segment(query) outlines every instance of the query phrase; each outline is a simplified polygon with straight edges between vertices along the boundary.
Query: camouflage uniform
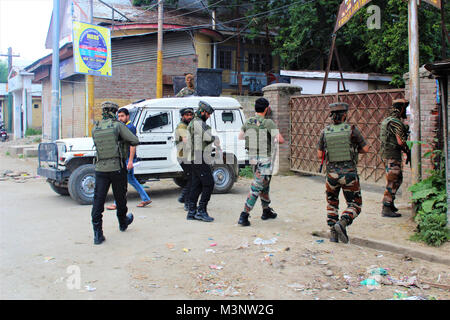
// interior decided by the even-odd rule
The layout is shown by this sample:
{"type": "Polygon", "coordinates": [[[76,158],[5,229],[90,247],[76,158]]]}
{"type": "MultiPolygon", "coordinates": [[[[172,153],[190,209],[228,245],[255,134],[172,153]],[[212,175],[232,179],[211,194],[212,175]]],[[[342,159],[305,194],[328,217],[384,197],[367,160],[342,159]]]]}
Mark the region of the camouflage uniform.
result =
{"type": "MultiPolygon", "coordinates": [[[[382,202],[383,202],[382,216],[398,217],[402,215],[394,213],[399,210],[395,207],[394,202],[397,192],[403,182],[402,165],[402,151],[408,152],[409,150],[406,144],[409,127],[401,122],[402,111],[397,108],[393,108],[391,111],[390,116],[383,120],[380,131],[381,149],[381,156],[385,164],[386,180],[386,186],[382,202]],[[400,146],[397,141],[398,136],[402,142],[403,146],[400,146]]],[[[400,99],[394,101],[394,103],[407,104],[406,100],[400,99]]]]}
{"type": "MultiPolygon", "coordinates": [[[[358,152],[367,144],[356,126],[344,122],[337,124],[333,124],[326,127],[321,133],[318,145],[318,150],[325,152],[326,166],[327,168],[326,175],[327,219],[327,223],[333,233],[335,228],[335,224],[339,223],[344,224],[344,227],[352,224],[353,220],[360,214],[362,205],[362,199],[359,178],[356,165],[358,158],[358,152]],[[347,207],[344,211],[339,220],[339,195],[341,188],[347,203],[347,207]]],[[[333,103],[331,106],[333,111],[333,103]]]]}
{"type": "Polygon", "coordinates": [[[177,97],[182,97],[191,96],[195,94],[195,89],[192,89],[188,87],[185,87],[179,91],[176,96],[177,97]]]}
{"type": "Polygon", "coordinates": [[[251,185],[249,193],[244,206],[244,210],[247,214],[252,210],[259,196],[260,197],[263,210],[269,208],[270,200],[269,194],[270,188],[270,183],[272,175],[272,152],[271,148],[272,144],[271,130],[277,130],[276,124],[270,119],[266,119],[261,116],[257,115],[248,119],[241,129],[243,132],[247,132],[252,129],[261,133],[264,129],[267,136],[267,145],[259,146],[260,141],[259,136],[255,136],[255,142],[251,143],[249,135],[246,135],[246,148],[249,152],[249,158],[254,176],[254,180],[251,185]]]}

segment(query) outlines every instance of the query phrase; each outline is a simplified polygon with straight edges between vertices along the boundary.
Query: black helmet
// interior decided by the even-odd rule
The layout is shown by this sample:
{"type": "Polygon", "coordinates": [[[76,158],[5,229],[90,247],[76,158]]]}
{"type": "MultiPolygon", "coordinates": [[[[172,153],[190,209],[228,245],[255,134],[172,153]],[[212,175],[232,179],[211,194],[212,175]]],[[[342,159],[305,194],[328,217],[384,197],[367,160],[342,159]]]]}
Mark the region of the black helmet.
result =
{"type": "Polygon", "coordinates": [[[182,108],[180,111],[180,115],[182,116],[187,113],[190,113],[194,114],[194,109],[190,107],[185,107],[187,108],[182,108]]]}

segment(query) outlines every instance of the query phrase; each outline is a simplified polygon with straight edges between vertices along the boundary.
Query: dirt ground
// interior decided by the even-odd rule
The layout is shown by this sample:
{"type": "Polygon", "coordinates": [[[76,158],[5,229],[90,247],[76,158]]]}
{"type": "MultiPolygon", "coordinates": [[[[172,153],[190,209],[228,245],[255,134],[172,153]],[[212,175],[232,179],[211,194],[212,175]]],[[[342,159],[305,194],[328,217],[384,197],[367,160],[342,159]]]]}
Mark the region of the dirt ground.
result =
{"type": "MultiPolygon", "coordinates": [[[[261,209],[258,203],[251,215],[251,227],[243,228],[236,224],[247,194],[250,180],[240,178],[229,194],[213,195],[207,211],[216,219],[211,223],[185,220],[186,213],[176,199],[180,190],[170,179],[145,184],[153,202],[148,208],[136,208],[140,200],[136,191],[129,186],[129,211],[133,212],[135,219],[126,232],[120,232],[114,211],[104,211],[104,233],[107,240],[100,246],[93,245],[93,235],[90,219],[91,206],[81,206],[69,197],[58,195],[50,189],[44,178],[36,177],[37,158],[21,159],[5,155],[5,145],[0,150],[0,176],[5,170],[26,171],[33,177],[22,181],[7,179],[0,181],[0,247],[0,299],[296,299],[377,300],[392,299],[398,291],[406,295],[445,300],[450,298],[450,291],[422,285],[421,281],[450,285],[450,270],[448,266],[402,255],[348,244],[333,244],[328,239],[311,236],[311,231],[326,229],[324,184],[321,178],[294,175],[273,177],[271,188],[272,205],[278,214],[278,219],[267,221],[260,220],[261,209]],[[382,279],[412,280],[415,275],[419,281],[419,287],[383,284],[378,288],[369,288],[359,283],[370,276],[366,270],[374,266],[385,268],[389,274],[382,279]],[[276,241],[272,244],[254,244],[257,238],[276,241]]],[[[352,235],[377,240],[382,240],[447,256],[450,252],[450,243],[434,248],[408,240],[415,227],[406,204],[400,204],[401,219],[389,219],[380,217],[380,201],[382,194],[380,188],[363,186],[363,212],[349,228],[350,243],[352,235]]],[[[111,191],[107,203],[114,201],[111,191]]]]}

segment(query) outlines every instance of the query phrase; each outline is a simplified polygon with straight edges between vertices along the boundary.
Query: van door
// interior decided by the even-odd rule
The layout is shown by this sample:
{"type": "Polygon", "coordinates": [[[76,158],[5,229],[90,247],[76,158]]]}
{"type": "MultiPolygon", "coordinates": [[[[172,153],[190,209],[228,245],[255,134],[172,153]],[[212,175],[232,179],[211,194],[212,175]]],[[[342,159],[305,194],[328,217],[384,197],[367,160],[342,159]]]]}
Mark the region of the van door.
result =
{"type": "Polygon", "coordinates": [[[150,110],[144,110],[140,118],[142,119],[137,128],[137,133],[139,140],[139,146],[137,149],[137,156],[139,164],[135,169],[135,174],[143,174],[178,171],[175,165],[178,162],[173,157],[177,155],[174,151],[174,126],[172,112],[171,110],[161,110],[154,109],[150,110]]]}
{"type": "Polygon", "coordinates": [[[243,162],[246,158],[245,141],[238,139],[239,133],[243,124],[245,117],[241,111],[242,110],[235,108],[237,109],[216,109],[214,113],[214,120],[215,130],[220,139],[221,143],[222,150],[227,153],[235,155],[239,162],[243,162]]]}

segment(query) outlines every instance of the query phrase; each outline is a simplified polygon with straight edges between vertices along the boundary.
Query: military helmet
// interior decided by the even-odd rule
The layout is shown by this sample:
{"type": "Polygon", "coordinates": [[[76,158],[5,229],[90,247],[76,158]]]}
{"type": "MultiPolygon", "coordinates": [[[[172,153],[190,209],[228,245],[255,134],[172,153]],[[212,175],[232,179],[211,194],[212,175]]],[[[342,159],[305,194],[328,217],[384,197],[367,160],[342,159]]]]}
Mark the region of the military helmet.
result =
{"type": "Polygon", "coordinates": [[[206,102],[202,101],[199,101],[199,107],[197,111],[198,113],[199,114],[204,111],[205,111],[210,114],[211,114],[215,111],[214,110],[211,105],[206,102]]]}
{"type": "Polygon", "coordinates": [[[114,112],[114,113],[118,111],[118,109],[119,109],[117,104],[113,102],[109,101],[106,101],[102,103],[102,110],[108,112],[114,112]]]}
{"type": "Polygon", "coordinates": [[[192,113],[192,114],[194,113],[194,109],[189,107],[185,107],[187,108],[182,108],[180,111],[180,115],[182,116],[187,113],[192,113]]]}
{"type": "Polygon", "coordinates": [[[346,103],[342,102],[337,102],[329,104],[330,110],[331,112],[344,111],[348,111],[349,107],[350,106],[346,103]]]}
{"type": "Polygon", "coordinates": [[[405,106],[409,104],[409,101],[405,99],[396,99],[392,101],[392,106],[395,108],[400,110],[405,106]]]}

